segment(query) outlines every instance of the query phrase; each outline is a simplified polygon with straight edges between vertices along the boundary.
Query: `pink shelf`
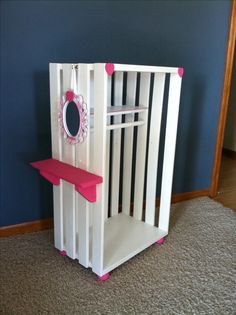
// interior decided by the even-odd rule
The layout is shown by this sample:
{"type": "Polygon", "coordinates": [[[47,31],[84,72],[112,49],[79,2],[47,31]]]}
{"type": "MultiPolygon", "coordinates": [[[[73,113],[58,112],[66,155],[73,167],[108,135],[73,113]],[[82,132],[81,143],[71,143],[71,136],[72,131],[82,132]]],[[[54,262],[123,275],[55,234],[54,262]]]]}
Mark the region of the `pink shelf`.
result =
{"type": "Polygon", "coordinates": [[[30,163],[33,167],[39,170],[41,175],[54,185],[60,185],[60,178],[70,183],[75,185],[75,190],[81,194],[86,199],[91,202],[96,202],[96,185],[103,182],[103,178],[101,177],[81,169],[59,161],[54,159],[47,159],[49,160],[44,160],[36,162],[30,163]]]}

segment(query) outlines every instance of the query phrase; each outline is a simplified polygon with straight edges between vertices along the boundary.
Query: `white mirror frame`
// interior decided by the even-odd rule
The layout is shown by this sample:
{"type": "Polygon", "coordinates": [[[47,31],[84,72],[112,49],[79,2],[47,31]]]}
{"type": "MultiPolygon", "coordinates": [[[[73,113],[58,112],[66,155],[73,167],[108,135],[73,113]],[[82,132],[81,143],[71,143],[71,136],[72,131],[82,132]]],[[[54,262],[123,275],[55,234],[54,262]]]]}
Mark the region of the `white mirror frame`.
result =
{"type": "Polygon", "coordinates": [[[88,122],[87,111],[87,107],[86,103],[84,103],[83,97],[80,95],[76,95],[73,91],[69,90],[64,94],[60,103],[59,120],[61,128],[61,130],[65,139],[71,144],[82,143],[86,137],[87,136],[88,122]],[[66,113],[67,107],[70,102],[74,102],[76,104],[78,112],[79,112],[80,120],[80,124],[79,129],[76,135],[74,136],[69,132],[66,120],[66,113]]]}

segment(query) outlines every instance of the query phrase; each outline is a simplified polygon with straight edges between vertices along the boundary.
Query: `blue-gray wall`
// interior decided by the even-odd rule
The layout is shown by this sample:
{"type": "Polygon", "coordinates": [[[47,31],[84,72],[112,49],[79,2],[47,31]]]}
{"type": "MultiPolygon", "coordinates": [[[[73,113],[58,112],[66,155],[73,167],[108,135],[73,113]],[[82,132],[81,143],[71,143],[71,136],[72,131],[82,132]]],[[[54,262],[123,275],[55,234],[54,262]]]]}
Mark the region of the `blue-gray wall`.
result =
{"type": "Polygon", "coordinates": [[[183,81],[174,183],[173,191],[177,193],[209,188],[211,179],[215,144],[223,77],[230,9],[230,1],[56,1],[1,1],[1,204],[0,225],[10,225],[52,216],[52,187],[37,174],[29,165],[29,161],[51,157],[48,67],[49,62],[107,62],[175,66],[182,66],[186,69],[183,81]]]}

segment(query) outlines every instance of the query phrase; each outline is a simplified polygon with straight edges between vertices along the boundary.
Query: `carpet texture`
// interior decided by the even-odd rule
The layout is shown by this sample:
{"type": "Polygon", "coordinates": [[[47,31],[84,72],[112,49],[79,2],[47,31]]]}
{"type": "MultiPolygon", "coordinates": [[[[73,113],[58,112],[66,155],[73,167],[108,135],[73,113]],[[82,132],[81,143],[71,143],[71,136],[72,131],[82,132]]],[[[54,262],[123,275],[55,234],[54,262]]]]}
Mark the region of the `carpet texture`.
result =
{"type": "Polygon", "coordinates": [[[0,263],[0,314],[20,314],[24,315],[45,314],[187,314],[236,314],[236,272],[235,268],[236,256],[235,236],[236,226],[236,213],[207,198],[198,198],[193,200],[172,205],[170,232],[165,243],[161,248],[154,245],[113,271],[109,281],[104,283],[99,282],[90,269],[86,269],[67,257],[60,257],[53,245],[53,231],[47,231],[5,238],[0,239],[1,252],[0,263]]]}

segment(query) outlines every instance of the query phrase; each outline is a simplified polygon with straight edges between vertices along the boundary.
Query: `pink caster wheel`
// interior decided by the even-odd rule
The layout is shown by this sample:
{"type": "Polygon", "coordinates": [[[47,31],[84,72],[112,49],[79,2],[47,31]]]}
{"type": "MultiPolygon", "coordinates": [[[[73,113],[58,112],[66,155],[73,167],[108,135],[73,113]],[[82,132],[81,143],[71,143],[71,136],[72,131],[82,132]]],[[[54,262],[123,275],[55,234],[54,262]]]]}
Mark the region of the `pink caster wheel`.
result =
{"type": "Polygon", "coordinates": [[[165,238],[161,238],[160,240],[156,241],[157,246],[160,246],[164,244],[165,240],[165,238]]]}
{"type": "Polygon", "coordinates": [[[107,274],[105,274],[102,276],[98,276],[98,280],[104,282],[108,280],[110,276],[108,272],[107,274]]]}
{"type": "Polygon", "coordinates": [[[60,256],[64,257],[67,256],[67,252],[64,250],[63,250],[59,252],[60,256]]]}

